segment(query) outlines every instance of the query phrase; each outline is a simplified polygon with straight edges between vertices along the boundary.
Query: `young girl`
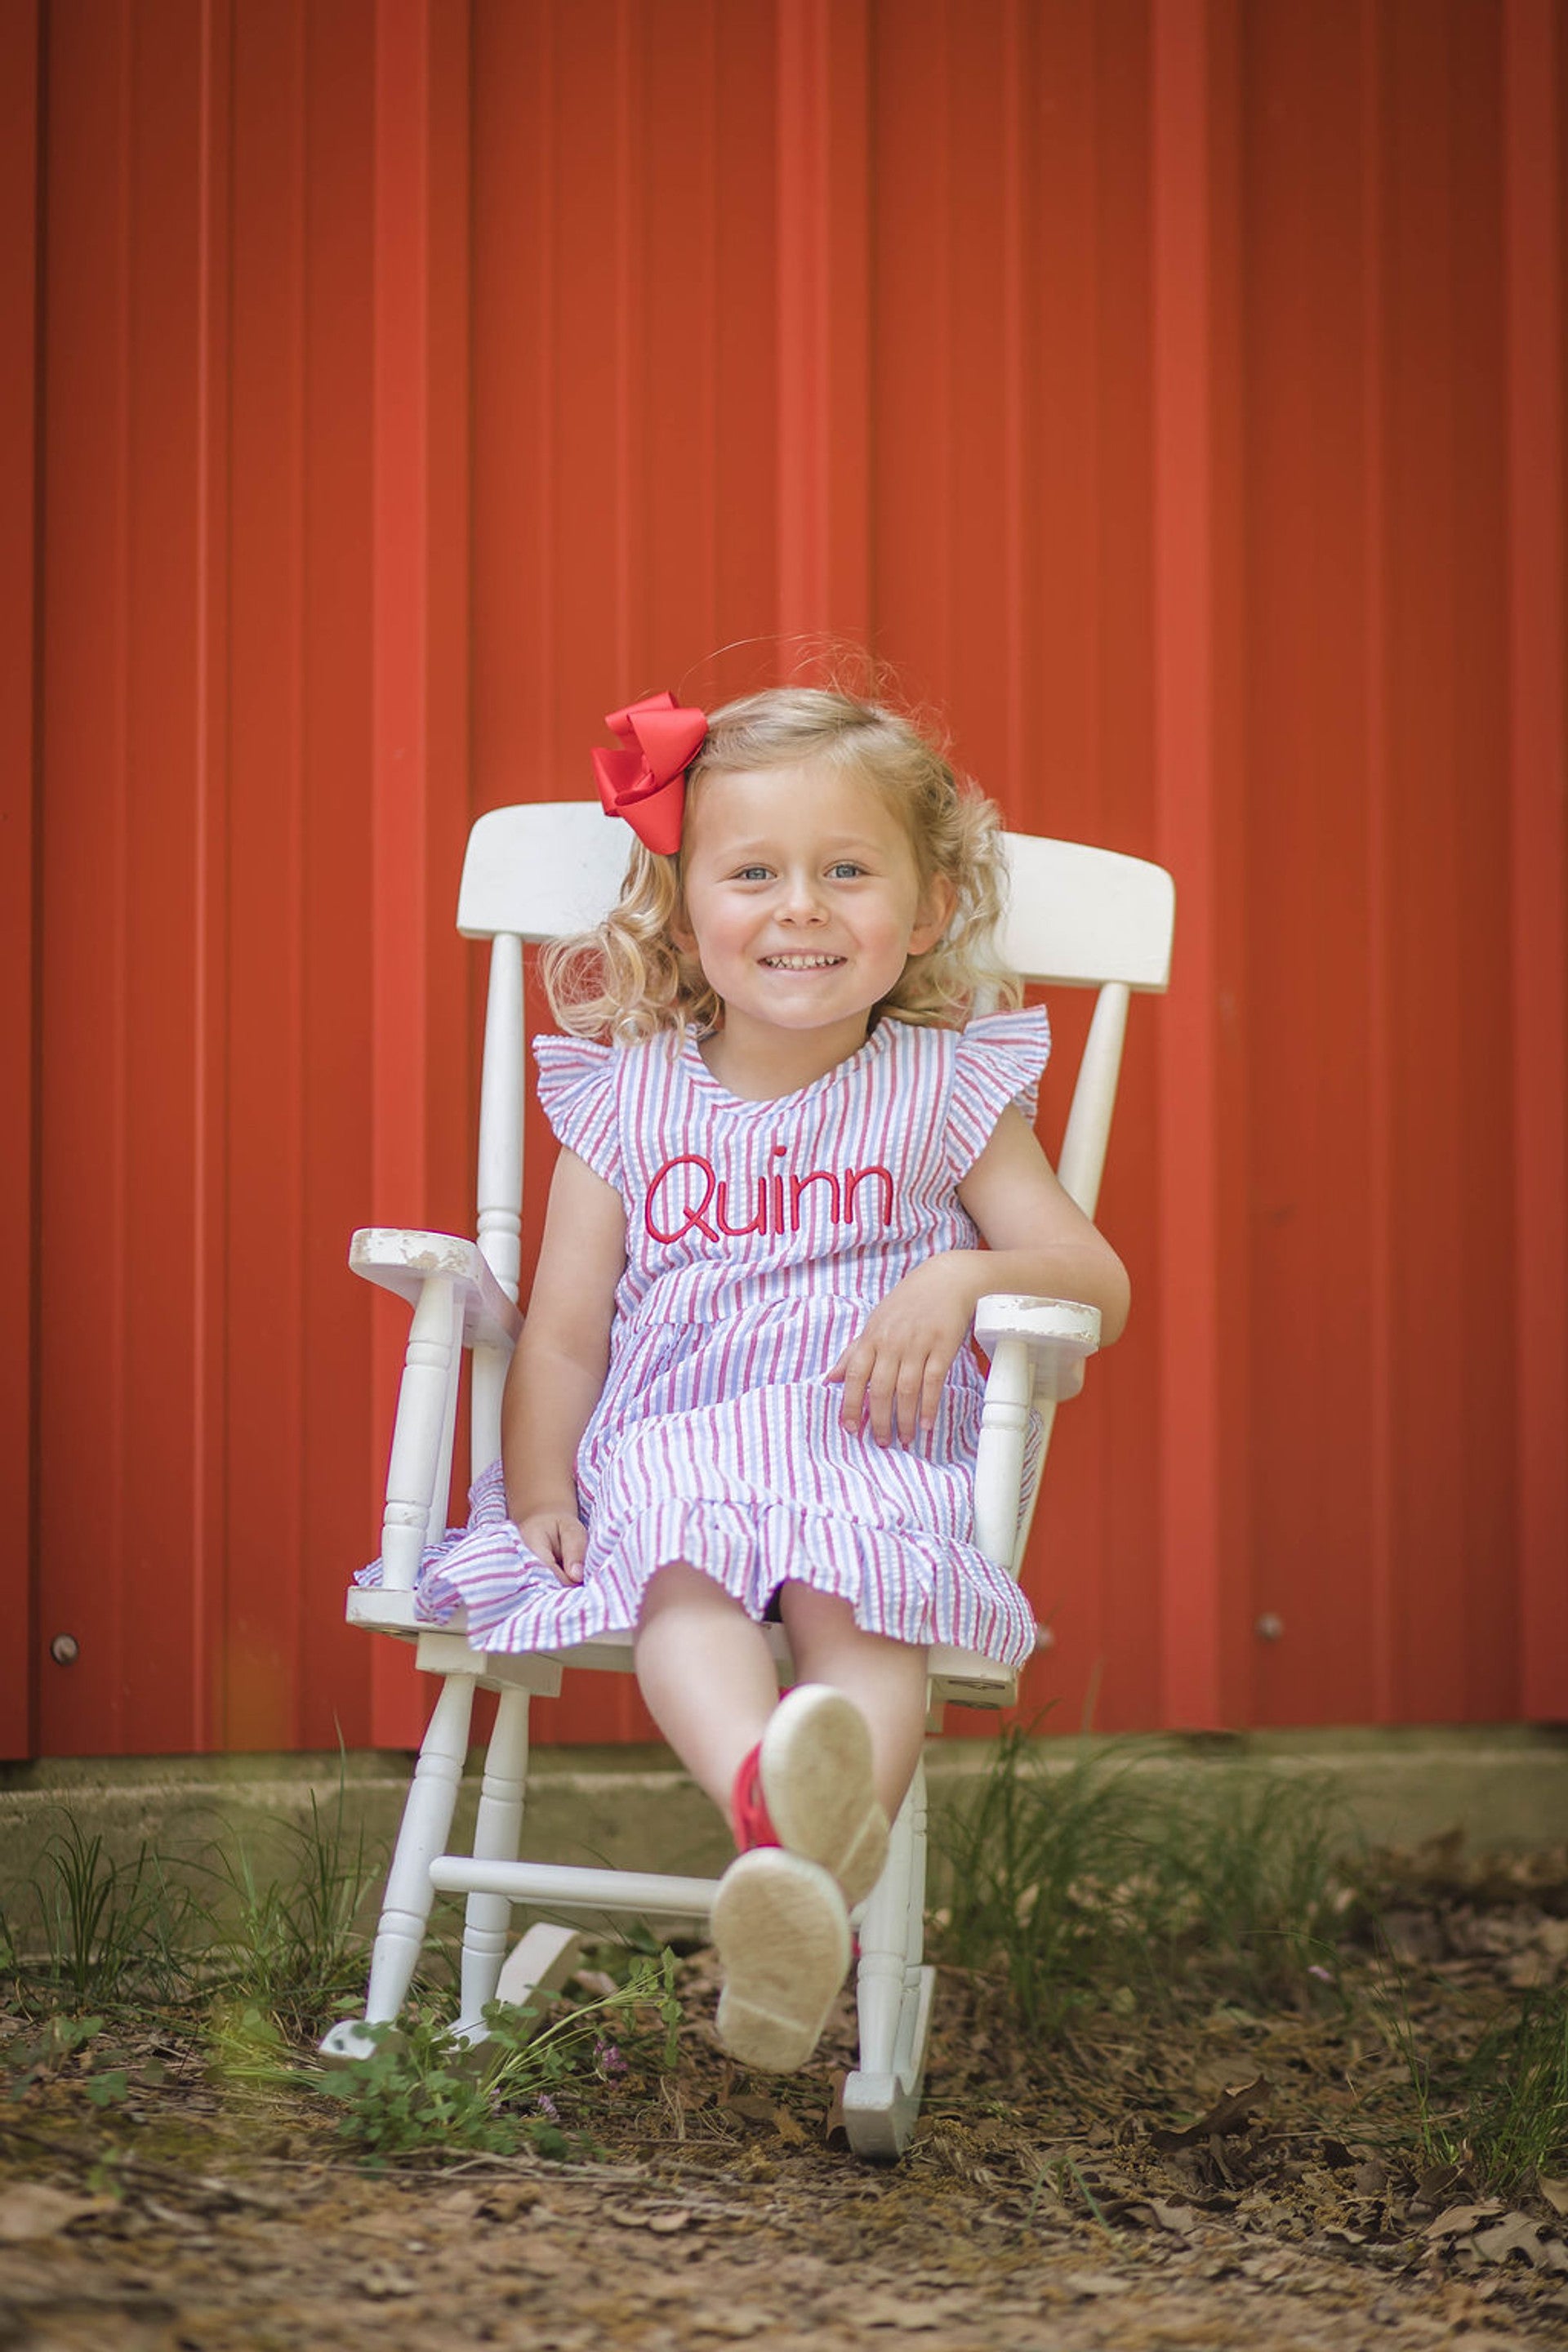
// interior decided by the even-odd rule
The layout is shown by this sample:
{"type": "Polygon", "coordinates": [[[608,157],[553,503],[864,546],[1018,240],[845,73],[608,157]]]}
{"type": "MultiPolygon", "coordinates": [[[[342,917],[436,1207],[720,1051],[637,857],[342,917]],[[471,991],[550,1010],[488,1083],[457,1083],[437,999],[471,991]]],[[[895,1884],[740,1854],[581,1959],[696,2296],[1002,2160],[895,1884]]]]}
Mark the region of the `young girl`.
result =
{"type": "Polygon", "coordinates": [[[1030,1608],[1010,1577],[969,1541],[983,1381],[966,1341],[976,1301],[993,1290],[1069,1297],[1099,1306],[1106,1341],[1121,1332],[1129,1297],[1121,1264],[1058,1185],[1029,1123],[1049,1035],[1040,1011],[964,1018],[982,990],[1018,1002],[990,946],[1002,886],[995,813],[901,717],[836,692],[788,688],[752,696],[706,717],[656,696],[607,720],[622,748],[595,755],[603,800],[637,833],[620,903],[597,933],[552,950],[545,972],[563,1034],[535,1041],[542,1101],[562,1144],[525,1328],[505,1387],[501,1462],[478,1486],[469,1532],[428,1560],[420,1591],[435,1614],[466,1603],[470,1636],[489,1650],[543,1648],[633,1628],[638,1684],[661,1732],[732,1824],[740,1855],[721,1882],[712,1925],[725,1975],[718,2030],[743,2063],[784,2070],[807,2060],[849,1964],[847,1910],[873,1887],[924,1735],[927,1644],[947,1643],[1021,1663],[1036,1641],[1030,1608]],[[763,1623],[784,1624],[801,1684],[781,1701],[763,1623]]]}

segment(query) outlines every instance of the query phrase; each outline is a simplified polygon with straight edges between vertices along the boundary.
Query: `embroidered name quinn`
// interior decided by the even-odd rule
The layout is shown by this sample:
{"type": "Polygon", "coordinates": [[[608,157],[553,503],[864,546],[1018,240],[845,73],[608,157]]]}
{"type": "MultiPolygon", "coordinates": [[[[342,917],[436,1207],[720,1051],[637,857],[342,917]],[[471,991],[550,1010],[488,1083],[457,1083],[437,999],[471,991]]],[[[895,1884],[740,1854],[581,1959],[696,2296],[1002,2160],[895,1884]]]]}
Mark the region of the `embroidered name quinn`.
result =
{"type": "MultiPolygon", "coordinates": [[[[862,1189],[868,1186],[873,1219],[879,1203],[881,1225],[888,1228],[894,1221],[895,1186],[891,1171],[879,1164],[840,1170],[812,1170],[804,1173],[778,1171],[758,1176],[739,1205],[731,1200],[731,1188],[703,1154],[681,1154],[663,1161],[650,1181],[642,1213],[645,1229],[651,1240],[668,1244],[695,1231],[710,1240],[799,1232],[803,1204],[813,1187],[823,1187],[830,1221],[850,1225],[858,1219],[862,1189]],[[746,1223],[734,1221],[750,1209],[746,1223]]],[[[785,1147],[774,1145],[774,1155],[783,1155],[785,1147]]]]}

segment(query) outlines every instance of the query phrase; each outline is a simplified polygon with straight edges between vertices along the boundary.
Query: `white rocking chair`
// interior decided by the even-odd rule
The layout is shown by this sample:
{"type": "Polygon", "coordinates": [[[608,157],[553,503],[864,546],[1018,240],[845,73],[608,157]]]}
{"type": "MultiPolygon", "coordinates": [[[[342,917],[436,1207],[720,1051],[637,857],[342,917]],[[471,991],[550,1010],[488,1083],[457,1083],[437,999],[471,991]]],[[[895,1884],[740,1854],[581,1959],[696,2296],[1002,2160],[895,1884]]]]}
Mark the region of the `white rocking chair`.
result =
{"type": "MultiPolygon", "coordinates": [[[[460,1615],[438,1630],[416,1618],[413,1591],[424,1548],[445,1528],[461,1363],[470,1350],[473,1474],[499,1454],[500,1391],[517,1332],[524,1078],[522,946],[590,928],[617,898],[627,843],[593,803],[504,807],[479,817],[470,835],[459,896],[458,931],[492,941],[482,1076],[476,1243],[417,1230],[362,1229],[350,1248],[353,1271],[405,1298],[414,1310],[389,1462],[383,1532],[384,1587],[349,1591],[349,1622],[416,1643],[417,1667],[445,1678],[419,1755],[385,1888],[363,2017],[339,2022],[321,2044],[325,2057],[344,2062],[371,2053],[366,2027],[395,2021],[405,1999],[437,1890],[467,1895],[458,2032],[473,2043],[484,2039],[483,2009],[561,1981],[574,1961],[574,1932],[541,1922],[507,1954],[510,1906],[705,1920],[718,1882],[646,1873],[534,1864],[520,1860],[531,1696],[558,1694],[564,1666],[630,1672],[631,1636],[524,1656],[488,1654],[468,1643],[460,1615]],[[499,1694],[470,1855],[447,1852],[476,1688],[499,1694]]],[[[1164,989],[1174,919],[1173,882],[1158,866],[1081,845],[1007,835],[1012,901],[1003,944],[1007,961],[1030,980],[1099,989],[1058,1164],[1065,1189],[1093,1215],[1114,1104],[1130,992],[1164,989]]],[[[926,1805],[921,1771],[899,1815],[884,1874],[858,1916],[859,2063],[842,2095],[848,2141],[859,2157],[893,2159],[908,2146],[921,2096],[934,1971],[922,1964],[926,1805]]],[[[974,1336],[991,1360],[975,1483],[975,1544],[1017,1574],[1036,1497],[1021,1491],[1030,1412],[1043,1421],[1035,1486],[1057,1402],[1076,1393],[1100,1334],[1098,1310],[1069,1302],[995,1296],[981,1301],[974,1336]]],[[[1016,1674],[981,1656],[937,1647],[929,1658],[934,1728],[944,1701],[998,1709],[1016,1698],[1016,1674]]],[[[769,1628],[783,1684],[792,1672],[783,1628],[769,1628]]]]}

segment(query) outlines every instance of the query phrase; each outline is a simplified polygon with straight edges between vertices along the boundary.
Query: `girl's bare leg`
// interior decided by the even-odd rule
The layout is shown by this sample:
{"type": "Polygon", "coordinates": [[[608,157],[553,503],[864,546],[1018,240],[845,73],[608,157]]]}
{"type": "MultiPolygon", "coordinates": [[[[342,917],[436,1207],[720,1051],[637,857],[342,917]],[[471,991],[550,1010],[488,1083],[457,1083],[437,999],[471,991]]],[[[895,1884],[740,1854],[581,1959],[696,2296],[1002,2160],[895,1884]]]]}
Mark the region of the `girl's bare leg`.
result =
{"type": "MultiPolygon", "coordinates": [[[[805,2062],[815,2048],[850,1959],[850,1936],[843,1896],[827,1870],[814,1861],[773,1846],[740,1853],[717,1885],[710,1925],[725,1982],[716,2021],[722,2044],[743,2064],[789,2072],[805,2062]]],[[[639,1685],[656,1722],[698,1782],[727,1819],[738,1769],[757,1746],[778,1703],[777,1677],[766,1633],[719,1585],[684,1562],[660,1569],[649,1584],[638,1622],[635,1654],[639,1685]]]]}
{"type": "Polygon", "coordinates": [[[634,1662],[642,1696],[660,1730],[694,1779],[728,1819],[733,1785],[740,1765],[759,1741],[779,1696],[776,1672],[765,1633],[718,1583],[683,1562],[660,1569],[648,1584],[636,1637],[634,1662]]]}
{"type": "Polygon", "coordinates": [[[855,1701],[871,1732],[877,1795],[889,1821],[897,1815],[922,1751],[927,1715],[927,1664],[925,1649],[867,1632],[856,1623],[850,1602],[803,1584],[786,1583],[780,1591],[780,1612],[791,1643],[796,1681],[827,1685],[855,1701]]]}

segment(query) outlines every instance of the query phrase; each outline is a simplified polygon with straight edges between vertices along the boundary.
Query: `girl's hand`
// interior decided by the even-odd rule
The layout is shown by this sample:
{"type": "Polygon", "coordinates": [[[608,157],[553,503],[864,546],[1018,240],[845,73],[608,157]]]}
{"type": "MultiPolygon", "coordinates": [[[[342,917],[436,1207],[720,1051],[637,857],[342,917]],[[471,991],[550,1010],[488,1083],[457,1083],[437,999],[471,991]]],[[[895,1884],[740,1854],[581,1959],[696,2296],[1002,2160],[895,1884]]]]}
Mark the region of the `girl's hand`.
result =
{"type": "Polygon", "coordinates": [[[584,1581],[583,1565],[586,1546],[586,1531],[574,1511],[560,1507],[532,1512],[513,1521],[524,1543],[534,1555],[552,1565],[562,1584],[578,1586],[584,1581]]]}
{"type": "Polygon", "coordinates": [[[843,1384],[841,1420],[845,1428],[858,1430],[868,1408],[875,1442],[885,1446],[898,1438],[906,1444],[934,1428],[946,1374],[968,1335],[976,1297],[974,1276],[955,1252],[931,1260],[904,1278],[871,1313],[860,1333],[826,1376],[843,1384]]]}

